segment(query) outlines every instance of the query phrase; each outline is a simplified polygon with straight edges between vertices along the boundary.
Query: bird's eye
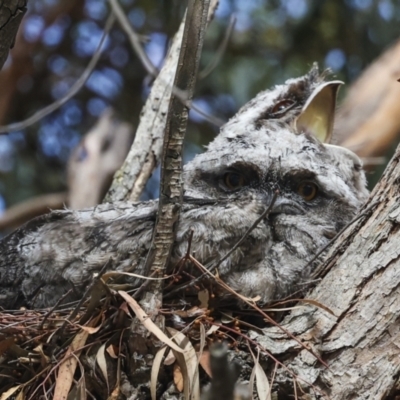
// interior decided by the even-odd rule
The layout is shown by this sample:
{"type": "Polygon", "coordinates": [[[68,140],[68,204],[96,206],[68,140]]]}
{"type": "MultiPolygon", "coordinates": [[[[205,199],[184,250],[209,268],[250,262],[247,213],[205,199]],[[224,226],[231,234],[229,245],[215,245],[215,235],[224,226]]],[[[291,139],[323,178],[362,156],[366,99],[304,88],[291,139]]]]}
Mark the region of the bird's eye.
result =
{"type": "Polygon", "coordinates": [[[242,174],[234,172],[229,172],[224,175],[224,183],[227,189],[228,189],[232,191],[237,190],[244,186],[245,182],[245,180],[242,174]]]}
{"type": "Polygon", "coordinates": [[[271,111],[271,114],[281,114],[289,110],[295,103],[293,100],[286,99],[281,101],[280,101],[274,105],[274,106],[271,111]]]}
{"type": "Polygon", "coordinates": [[[297,190],[298,194],[306,201],[310,201],[314,199],[318,193],[318,186],[315,184],[311,182],[304,182],[299,185],[299,186],[297,190]]]}

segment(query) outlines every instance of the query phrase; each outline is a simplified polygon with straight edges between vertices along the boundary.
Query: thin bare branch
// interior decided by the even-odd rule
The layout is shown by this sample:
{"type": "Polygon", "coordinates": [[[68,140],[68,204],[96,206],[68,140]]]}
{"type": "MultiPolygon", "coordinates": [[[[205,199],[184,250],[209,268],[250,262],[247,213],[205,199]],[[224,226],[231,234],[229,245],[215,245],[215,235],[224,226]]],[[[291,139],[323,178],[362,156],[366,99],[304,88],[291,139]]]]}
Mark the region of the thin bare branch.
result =
{"type": "Polygon", "coordinates": [[[6,210],[0,217],[0,231],[11,230],[16,228],[33,218],[51,211],[55,209],[60,209],[64,207],[67,201],[68,197],[67,193],[64,192],[60,193],[55,193],[42,195],[25,201],[15,205],[6,210]]]}
{"type": "MultiPolygon", "coordinates": [[[[136,33],[119,4],[117,0],[109,0],[110,6],[115,13],[119,23],[127,35],[132,45],[133,50],[134,50],[146,71],[154,78],[156,78],[159,72],[157,68],[153,65],[143,49],[140,42],[140,36],[136,33]]],[[[203,111],[189,101],[186,93],[178,88],[173,87],[172,90],[175,96],[187,107],[195,111],[210,123],[218,127],[224,124],[224,121],[203,111]]]]}
{"type": "Polygon", "coordinates": [[[0,134],[4,134],[10,132],[22,130],[30,126],[39,121],[59,108],[77,94],[85,84],[98,62],[102,53],[103,45],[109,32],[114,24],[115,18],[114,14],[111,14],[107,19],[103,35],[95,52],[83,73],[64,96],[51,104],[38,111],[28,118],[23,121],[3,126],[0,127],[0,134]]]}
{"type": "Polygon", "coordinates": [[[234,27],[236,23],[236,17],[232,14],[227,28],[223,39],[214,56],[210,62],[199,74],[199,80],[203,79],[209,75],[219,64],[225,52],[233,31],[234,27]]]}
{"type": "Polygon", "coordinates": [[[157,68],[153,65],[151,61],[142,47],[140,37],[134,30],[131,25],[125,13],[117,0],[108,0],[112,10],[121,26],[127,35],[132,46],[132,47],[139,58],[143,66],[146,70],[151,76],[156,77],[159,72],[157,68]]]}
{"type": "Polygon", "coordinates": [[[275,191],[270,204],[260,216],[254,222],[247,230],[239,241],[222,257],[209,269],[210,271],[211,272],[218,268],[222,263],[224,261],[239,247],[253,230],[258,226],[260,222],[267,218],[271,211],[276,201],[279,191],[275,191]]]}
{"type": "MultiPolygon", "coordinates": [[[[268,217],[277,198],[278,192],[275,192],[270,204],[260,216],[254,222],[243,235],[226,254],[219,259],[212,265],[208,268],[208,272],[212,272],[216,270],[221,264],[224,261],[241,245],[248,236],[258,225],[261,221],[268,217]]],[[[204,273],[199,276],[184,284],[173,289],[168,293],[166,297],[168,298],[172,295],[178,292],[182,292],[184,290],[194,286],[202,280],[208,273],[204,273]]],[[[190,254],[187,254],[187,257],[190,258],[190,254]]]]}

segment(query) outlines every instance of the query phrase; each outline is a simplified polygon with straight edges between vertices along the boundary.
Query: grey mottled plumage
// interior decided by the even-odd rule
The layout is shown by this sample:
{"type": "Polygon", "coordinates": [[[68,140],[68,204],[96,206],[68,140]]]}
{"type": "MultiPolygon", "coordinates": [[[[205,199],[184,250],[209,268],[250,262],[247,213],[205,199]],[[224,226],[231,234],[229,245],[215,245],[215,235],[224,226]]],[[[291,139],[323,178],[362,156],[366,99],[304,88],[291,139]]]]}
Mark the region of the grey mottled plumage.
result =
{"type": "MultiPolygon", "coordinates": [[[[204,152],[184,167],[184,199],[171,265],[186,252],[190,228],[194,229],[192,248],[199,260],[206,265],[228,252],[270,204],[274,191],[278,189],[279,194],[269,216],[252,231],[240,247],[227,258],[219,268],[221,277],[236,290],[248,297],[260,296],[263,303],[285,296],[298,289],[298,283],[306,281],[312,267],[304,267],[314,254],[351,220],[367,196],[364,174],[358,157],[343,148],[321,144],[302,124],[298,133],[296,122],[307,100],[323,82],[315,67],[309,74],[261,93],[247,104],[222,128],[220,133],[204,152]]],[[[32,221],[0,242],[0,306],[7,308],[23,305],[41,307],[51,305],[73,285],[76,293],[72,297],[82,294],[96,273],[109,261],[109,269],[143,273],[143,265],[149,246],[156,217],[157,201],[132,204],[106,204],[82,211],[57,211],[32,221]]]]}

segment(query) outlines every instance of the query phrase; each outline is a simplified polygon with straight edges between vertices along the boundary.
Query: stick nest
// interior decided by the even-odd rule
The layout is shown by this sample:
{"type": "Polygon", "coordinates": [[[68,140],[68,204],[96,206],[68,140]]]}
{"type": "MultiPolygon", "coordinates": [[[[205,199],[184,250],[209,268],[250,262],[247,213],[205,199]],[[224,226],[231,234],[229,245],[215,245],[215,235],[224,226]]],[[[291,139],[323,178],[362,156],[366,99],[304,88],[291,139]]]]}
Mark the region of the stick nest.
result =
{"type": "MultiPolygon", "coordinates": [[[[249,363],[243,370],[250,376],[252,359],[248,350],[256,345],[246,334],[249,329],[260,329],[255,325],[265,324],[266,313],[252,309],[241,310],[236,306],[222,304],[219,287],[225,285],[217,280],[204,280],[186,290],[184,295],[175,288],[182,283],[182,277],[175,275],[166,279],[165,285],[167,296],[154,324],[152,314],[147,315],[129,292],[117,290],[104,279],[97,279],[88,293],[87,299],[78,303],[60,304],[51,309],[35,310],[20,309],[0,312],[0,400],[61,398],[70,399],[124,399],[134,395],[139,399],[156,398],[178,398],[182,397],[199,398],[200,386],[207,382],[211,376],[209,347],[213,342],[224,342],[237,352],[245,350],[249,363]],[[160,324],[160,318],[166,329],[160,330],[156,323],[160,324]],[[175,291],[172,299],[167,292],[175,291]]],[[[190,277],[183,278],[189,281],[190,277]]]]}

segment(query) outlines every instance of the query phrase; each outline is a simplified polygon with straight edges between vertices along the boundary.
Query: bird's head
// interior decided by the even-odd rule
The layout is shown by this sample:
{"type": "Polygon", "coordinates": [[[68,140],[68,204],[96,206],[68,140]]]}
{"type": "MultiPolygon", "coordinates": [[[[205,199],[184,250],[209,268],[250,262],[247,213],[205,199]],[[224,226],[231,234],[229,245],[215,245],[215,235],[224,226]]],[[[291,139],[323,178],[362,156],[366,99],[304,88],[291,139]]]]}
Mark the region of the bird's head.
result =
{"type": "Polygon", "coordinates": [[[238,113],[223,127],[218,135],[203,154],[199,155],[185,167],[185,196],[197,198],[202,197],[213,199],[238,199],[246,197],[258,197],[267,207],[275,190],[280,191],[274,208],[284,211],[327,209],[334,204],[342,204],[351,210],[353,214],[365,200],[368,193],[365,187],[366,183],[361,160],[352,152],[344,148],[325,143],[330,140],[333,124],[337,90],[342,82],[336,81],[326,82],[314,65],[309,73],[299,78],[290,80],[269,90],[262,92],[240,109],[238,113]]]}

